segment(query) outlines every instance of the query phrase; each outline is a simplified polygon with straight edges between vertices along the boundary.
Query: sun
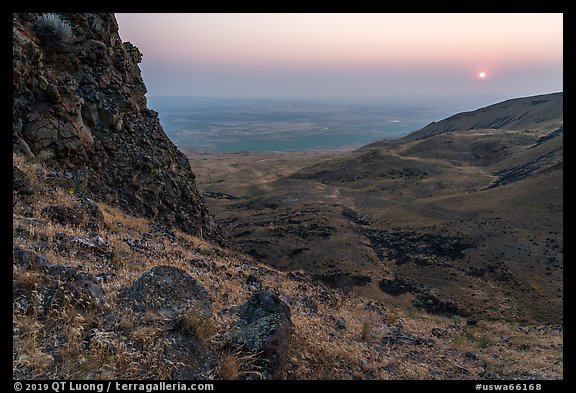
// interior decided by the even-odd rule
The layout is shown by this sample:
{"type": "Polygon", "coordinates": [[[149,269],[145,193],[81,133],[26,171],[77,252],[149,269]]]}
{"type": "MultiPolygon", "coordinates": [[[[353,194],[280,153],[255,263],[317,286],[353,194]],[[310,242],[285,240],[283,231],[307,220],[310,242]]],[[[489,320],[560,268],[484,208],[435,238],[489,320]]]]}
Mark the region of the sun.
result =
{"type": "Polygon", "coordinates": [[[478,75],[479,78],[482,79],[486,78],[487,74],[484,72],[480,72],[478,75]]]}

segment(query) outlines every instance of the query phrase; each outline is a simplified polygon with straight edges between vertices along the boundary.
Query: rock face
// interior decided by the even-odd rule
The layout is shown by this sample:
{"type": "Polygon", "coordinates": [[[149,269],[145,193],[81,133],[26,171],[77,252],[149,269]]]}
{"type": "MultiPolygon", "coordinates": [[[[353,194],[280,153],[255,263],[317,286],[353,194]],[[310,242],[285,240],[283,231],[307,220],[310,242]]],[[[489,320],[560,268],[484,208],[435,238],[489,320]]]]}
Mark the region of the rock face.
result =
{"type": "Polygon", "coordinates": [[[226,238],[207,210],[196,187],[195,178],[187,159],[168,138],[160,125],[157,113],[147,108],[146,89],[138,66],[143,56],[135,46],[120,39],[114,14],[13,14],[13,151],[44,162],[58,174],[74,178],[77,190],[86,193],[95,199],[118,206],[135,215],[151,218],[216,243],[225,244],[226,238]]]}

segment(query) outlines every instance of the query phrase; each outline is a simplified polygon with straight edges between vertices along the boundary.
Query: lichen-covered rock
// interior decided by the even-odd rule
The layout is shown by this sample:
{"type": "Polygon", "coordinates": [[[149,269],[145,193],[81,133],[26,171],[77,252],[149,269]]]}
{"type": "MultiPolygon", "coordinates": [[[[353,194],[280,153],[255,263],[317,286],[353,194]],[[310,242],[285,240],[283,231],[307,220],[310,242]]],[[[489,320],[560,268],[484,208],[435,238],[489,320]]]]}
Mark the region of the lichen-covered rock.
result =
{"type": "Polygon", "coordinates": [[[26,174],[15,165],[13,165],[13,191],[17,192],[21,195],[30,195],[34,193],[34,190],[29,180],[27,179],[26,174]]]}
{"type": "Polygon", "coordinates": [[[252,354],[256,354],[256,360],[255,365],[264,378],[282,379],[287,361],[287,355],[293,328],[290,309],[284,302],[275,295],[267,291],[262,291],[253,294],[250,300],[239,308],[239,317],[238,330],[229,333],[230,346],[238,348],[242,351],[252,354]]]}
{"type": "Polygon", "coordinates": [[[207,291],[200,283],[183,270],[173,266],[160,265],[145,272],[131,286],[123,291],[120,296],[124,303],[130,306],[136,311],[142,311],[149,309],[160,312],[168,316],[172,316],[190,309],[208,317],[212,314],[211,300],[207,291]]]}
{"type": "Polygon", "coordinates": [[[82,213],[76,210],[66,206],[52,205],[45,208],[41,210],[41,215],[60,225],[67,226],[76,226],[80,225],[84,221],[84,217],[82,213]]]}
{"type": "Polygon", "coordinates": [[[212,303],[209,295],[205,288],[196,280],[183,270],[173,266],[161,265],[144,272],[130,287],[121,291],[119,296],[122,303],[137,312],[143,312],[149,310],[155,311],[174,321],[174,327],[165,332],[165,337],[169,339],[170,344],[165,347],[162,356],[173,365],[172,378],[177,380],[204,379],[208,377],[210,370],[216,366],[216,356],[197,335],[192,326],[183,326],[177,327],[179,320],[194,315],[198,321],[209,321],[212,315],[212,303]]]}
{"type": "Polygon", "coordinates": [[[195,184],[195,177],[186,158],[167,137],[161,126],[156,112],[148,109],[145,95],[146,90],[138,64],[142,59],[142,54],[135,46],[120,39],[114,14],[55,14],[48,18],[39,14],[27,14],[15,13],[13,17],[13,152],[41,159],[55,172],[86,173],[86,178],[76,191],[83,191],[92,198],[118,206],[132,214],[153,219],[219,244],[225,244],[227,239],[206,208],[195,184]]]}
{"type": "Polygon", "coordinates": [[[208,379],[211,369],[215,368],[217,364],[217,357],[215,353],[211,351],[196,338],[192,335],[179,332],[169,331],[166,337],[170,339],[170,345],[165,348],[164,355],[165,359],[175,365],[172,374],[172,379],[177,380],[204,380],[208,379]]]}
{"type": "Polygon", "coordinates": [[[60,265],[54,265],[47,268],[48,276],[48,282],[52,285],[46,285],[47,289],[44,296],[42,307],[45,313],[49,313],[53,310],[61,309],[70,305],[82,310],[99,308],[105,303],[106,299],[105,293],[100,285],[100,281],[96,277],[89,273],[81,272],[75,267],[60,265]]]}
{"type": "Polygon", "coordinates": [[[15,265],[31,270],[46,270],[54,265],[47,257],[42,255],[38,255],[34,252],[23,249],[19,246],[15,246],[13,252],[13,261],[15,265]]]}
{"type": "Polygon", "coordinates": [[[282,315],[290,319],[291,315],[289,307],[280,299],[274,294],[268,291],[255,292],[250,300],[242,306],[240,316],[249,323],[251,323],[268,316],[274,314],[282,315]]]}
{"type": "Polygon", "coordinates": [[[98,206],[92,199],[85,195],[81,193],[77,193],[76,195],[80,201],[82,206],[85,210],[87,218],[85,225],[90,228],[95,229],[103,229],[107,227],[104,216],[102,212],[98,206]]]}

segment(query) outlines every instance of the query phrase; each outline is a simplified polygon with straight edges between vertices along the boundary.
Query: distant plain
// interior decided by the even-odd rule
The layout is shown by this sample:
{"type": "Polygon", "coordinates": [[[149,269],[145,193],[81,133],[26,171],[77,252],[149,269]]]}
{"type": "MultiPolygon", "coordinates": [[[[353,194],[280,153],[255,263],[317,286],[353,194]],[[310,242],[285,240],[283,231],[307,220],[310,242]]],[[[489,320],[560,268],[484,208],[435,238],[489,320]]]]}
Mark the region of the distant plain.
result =
{"type": "Polygon", "coordinates": [[[384,138],[398,138],[423,127],[432,121],[440,119],[452,113],[443,103],[417,101],[401,103],[390,103],[380,100],[347,101],[339,100],[315,101],[311,100],[190,97],[149,97],[149,106],[160,113],[160,120],[166,133],[179,148],[197,152],[224,153],[251,152],[259,153],[320,150],[327,149],[356,148],[384,138]]]}

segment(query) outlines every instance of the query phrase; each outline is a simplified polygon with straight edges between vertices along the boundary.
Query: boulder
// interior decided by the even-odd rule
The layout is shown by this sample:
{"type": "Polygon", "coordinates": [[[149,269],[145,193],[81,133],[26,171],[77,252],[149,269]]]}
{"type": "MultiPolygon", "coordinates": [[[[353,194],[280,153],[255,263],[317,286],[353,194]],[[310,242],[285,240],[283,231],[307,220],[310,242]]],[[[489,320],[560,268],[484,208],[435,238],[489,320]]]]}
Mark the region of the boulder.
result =
{"type": "Polygon", "coordinates": [[[81,224],[83,220],[83,214],[76,210],[65,206],[56,205],[52,205],[42,209],[41,214],[42,216],[47,218],[53,222],[60,225],[65,226],[71,225],[72,226],[77,226],[81,224]]]}
{"type": "Polygon", "coordinates": [[[290,308],[278,296],[268,291],[261,291],[253,294],[250,300],[239,308],[239,315],[240,319],[237,324],[238,330],[229,333],[230,340],[229,345],[247,354],[251,354],[256,356],[253,366],[265,379],[282,379],[287,362],[287,355],[293,329],[290,308]]]}
{"type": "Polygon", "coordinates": [[[205,338],[199,336],[194,330],[194,326],[186,326],[187,317],[193,317],[193,323],[200,321],[208,322],[212,315],[212,304],[208,292],[200,283],[183,270],[173,266],[161,265],[146,271],[128,288],[121,291],[119,300],[137,312],[142,312],[148,310],[156,311],[173,321],[173,327],[164,333],[170,343],[164,350],[162,356],[174,365],[172,378],[178,380],[207,379],[211,368],[216,367],[216,356],[206,345],[205,338]]]}
{"type": "Polygon", "coordinates": [[[399,328],[392,328],[387,336],[382,339],[382,343],[385,345],[391,345],[406,344],[406,343],[414,345],[424,345],[430,347],[434,346],[435,344],[434,340],[425,338],[421,338],[410,334],[403,331],[399,328]]]}
{"type": "Polygon", "coordinates": [[[166,336],[170,341],[170,345],[166,347],[163,354],[165,359],[175,364],[172,374],[172,379],[177,380],[204,380],[209,379],[210,371],[217,366],[217,358],[216,354],[208,349],[202,342],[192,335],[173,331],[169,331],[166,336]]]}
{"type": "Polygon", "coordinates": [[[436,327],[431,329],[431,333],[436,337],[448,337],[449,335],[449,333],[447,329],[441,328],[436,328],[436,327]]]}
{"type": "Polygon", "coordinates": [[[46,314],[55,309],[59,309],[71,305],[81,310],[94,309],[100,308],[106,301],[105,293],[100,284],[100,280],[96,277],[89,273],[81,272],[75,267],[60,265],[53,265],[48,269],[49,279],[52,283],[46,291],[43,300],[42,308],[46,314]]]}
{"type": "Polygon", "coordinates": [[[131,286],[120,293],[120,297],[125,304],[131,307],[136,311],[153,310],[161,313],[166,316],[171,317],[192,309],[207,317],[211,316],[212,312],[211,300],[207,291],[200,283],[183,270],[173,266],[161,265],[144,272],[131,286]]]}
{"type": "Polygon", "coordinates": [[[46,257],[42,255],[38,255],[34,252],[22,249],[20,246],[16,245],[13,252],[13,259],[14,263],[20,266],[30,270],[47,270],[55,265],[46,257]]]}

